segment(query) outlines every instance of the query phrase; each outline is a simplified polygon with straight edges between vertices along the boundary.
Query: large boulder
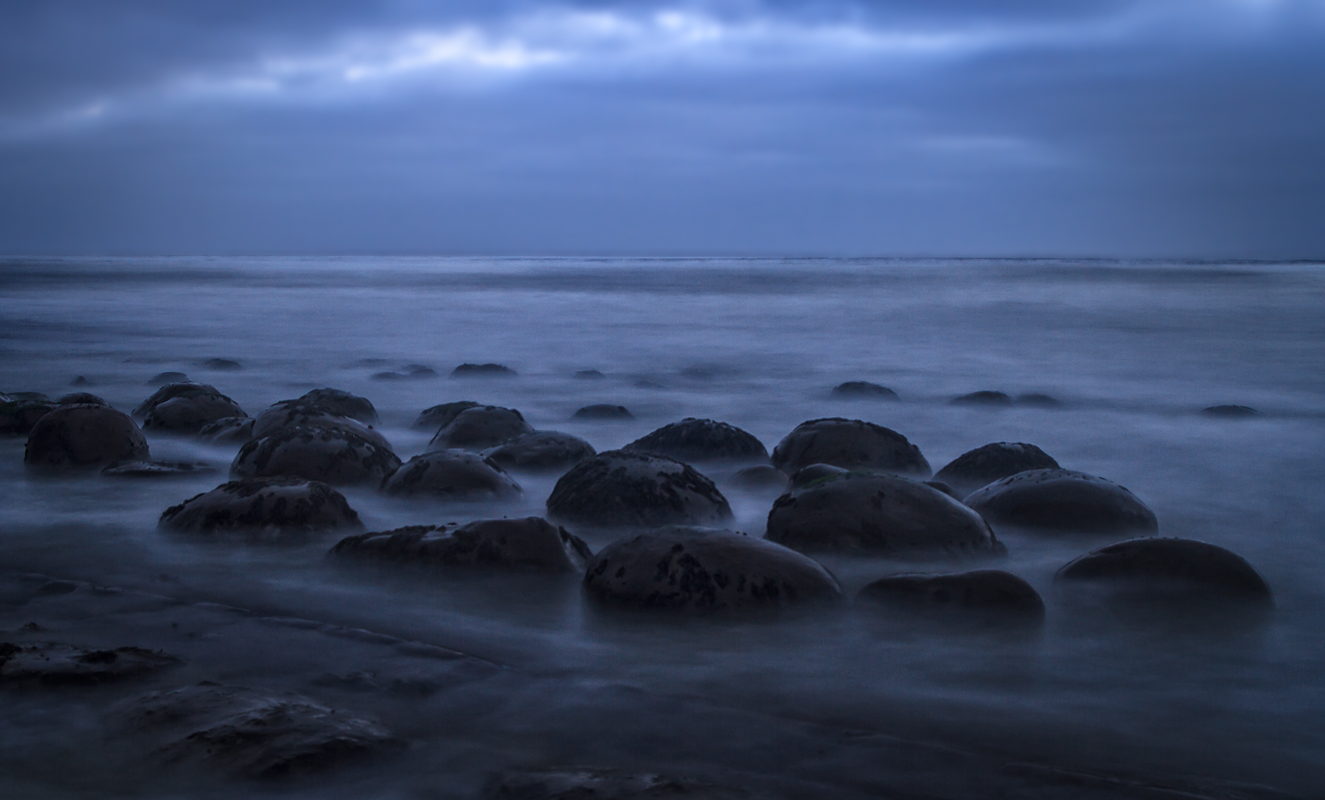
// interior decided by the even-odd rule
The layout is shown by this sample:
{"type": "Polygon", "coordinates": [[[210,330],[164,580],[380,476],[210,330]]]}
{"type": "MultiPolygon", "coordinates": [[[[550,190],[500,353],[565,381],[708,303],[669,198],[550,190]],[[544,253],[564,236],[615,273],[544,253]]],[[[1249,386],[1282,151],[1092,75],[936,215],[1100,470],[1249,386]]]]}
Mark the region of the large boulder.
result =
{"type": "Polygon", "coordinates": [[[405,497],[424,496],[457,501],[486,501],[514,499],[522,494],[522,488],[500,467],[477,454],[460,450],[429,451],[414,457],[394,471],[382,484],[382,491],[387,495],[405,497]]]}
{"type": "Polygon", "coordinates": [[[885,427],[864,421],[839,418],[824,418],[804,422],[791,431],[775,448],[772,455],[772,465],[791,475],[807,465],[822,463],[850,470],[862,469],[928,477],[931,472],[930,466],[918,448],[899,433],[885,427]]]}
{"type": "Polygon", "coordinates": [[[254,439],[244,444],[232,463],[230,471],[232,477],[241,478],[288,476],[340,485],[369,484],[378,485],[401,465],[400,459],[388,448],[382,447],[380,442],[344,428],[313,424],[278,429],[270,435],[254,439]]]}
{"type": "Polygon", "coordinates": [[[320,412],[335,416],[348,417],[368,425],[378,422],[379,417],[372,403],[365,398],[340,390],[329,388],[321,388],[308,391],[295,401],[302,405],[313,408],[320,412]]]}
{"type": "Polygon", "coordinates": [[[449,424],[462,412],[470,408],[479,407],[480,403],[473,401],[456,401],[428,407],[413,421],[413,427],[431,430],[435,432],[449,424]]]}
{"type": "Polygon", "coordinates": [[[483,456],[506,470],[530,472],[563,472],[588,457],[595,455],[595,449],[585,440],[569,434],[553,431],[535,431],[518,436],[499,445],[482,451],[483,456]]]}
{"type": "Polygon", "coordinates": [[[143,460],[149,457],[148,444],[140,429],[128,415],[109,407],[89,404],[58,406],[38,419],[28,436],[24,459],[25,464],[32,468],[49,469],[98,467],[121,460],[143,460]]]}
{"type": "Polygon", "coordinates": [[[751,434],[735,426],[710,419],[686,418],[678,422],[668,424],[622,447],[626,451],[657,454],[685,462],[768,462],[768,453],[763,443],[751,434]]]}
{"type": "Polygon", "coordinates": [[[728,502],[709,479],[688,465],[666,457],[618,450],[605,452],[579,462],[558,480],[546,504],[550,517],[567,523],[595,527],[653,527],[667,525],[708,525],[725,523],[733,517],[728,502]]]}
{"type": "Polygon", "coordinates": [[[875,400],[895,400],[899,399],[898,395],[891,389],[875,383],[864,381],[849,381],[838,385],[830,392],[833,398],[839,399],[862,400],[866,399],[875,400]]]}
{"type": "Polygon", "coordinates": [[[977,489],[995,481],[1023,471],[1034,469],[1058,469],[1060,464],[1034,444],[999,442],[985,445],[962,454],[936,473],[933,477],[950,485],[963,497],[977,489]]]}
{"type": "Polygon", "coordinates": [[[456,367],[450,374],[450,378],[491,377],[516,377],[518,372],[501,364],[491,363],[476,364],[472,363],[465,363],[456,367]]]}
{"type": "Polygon", "coordinates": [[[144,419],[159,405],[173,399],[203,396],[224,396],[214,386],[192,382],[187,380],[181,380],[163,385],[130,412],[135,419],[144,419]]]}
{"type": "Polygon", "coordinates": [[[585,543],[565,530],[539,517],[481,520],[462,525],[418,525],[382,532],[371,532],[345,538],[332,548],[331,553],[336,556],[401,562],[426,566],[491,568],[554,573],[581,572],[592,554],[585,543]]]}
{"type": "Polygon", "coordinates": [[[1139,538],[1105,546],[1077,558],[1060,569],[1055,576],[1055,587],[1063,593],[1093,589],[1113,601],[1131,601],[1146,605],[1169,602],[1204,610],[1230,604],[1265,610],[1273,606],[1271,589],[1263,577],[1243,558],[1221,547],[1196,540],[1173,538],[1139,538]]]}
{"type": "Polygon", "coordinates": [[[806,553],[829,552],[896,558],[922,558],[999,555],[1005,551],[983,519],[973,511],[942,492],[921,482],[890,474],[854,472],[822,478],[778,497],[768,517],[766,538],[806,553]]]}
{"type": "Polygon", "coordinates": [[[584,420],[634,420],[634,415],[624,406],[609,404],[593,404],[579,408],[573,415],[573,419],[584,420]]]}
{"type": "Polygon", "coordinates": [[[108,406],[110,405],[105,399],[97,395],[87,392],[74,392],[63,395],[55,401],[57,405],[69,405],[82,404],[108,406]]]}
{"type": "Polygon", "coordinates": [[[980,406],[992,406],[999,407],[1012,405],[1012,398],[1004,392],[987,390],[982,390],[955,397],[949,403],[955,405],[980,406]]]}
{"type": "Polygon", "coordinates": [[[823,603],[841,600],[842,592],[835,578],[824,567],[804,555],[765,540],[725,530],[681,526],[664,528],[621,539],[605,547],[588,563],[584,583],[587,596],[602,604],[625,608],[658,609],[687,612],[719,612],[761,608],[782,608],[817,602],[823,603]]]}
{"type": "Polygon", "coordinates": [[[1154,512],[1128,490],[1103,478],[1063,469],[1037,469],[1020,472],[992,483],[967,496],[964,502],[994,524],[1049,531],[1108,534],[1125,532],[1154,533],[1159,529],[1154,512]]]}
{"type": "Polygon", "coordinates": [[[930,617],[952,622],[982,625],[1037,625],[1043,622],[1045,615],[1044,603],[1038,592],[1028,583],[1017,576],[1002,570],[977,570],[954,574],[905,574],[889,576],[868,584],[855,596],[858,605],[899,615],[930,617]]]}
{"type": "Polygon", "coordinates": [[[167,509],[160,517],[159,527],[165,530],[210,535],[236,535],[255,540],[296,539],[334,530],[363,530],[357,514],[340,493],[325,483],[284,478],[231,481],[167,509]]]}
{"type": "Polygon", "coordinates": [[[198,433],[198,439],[213,444],[223,445],[232,444],[242,444],[252,439],[255,425],[255,420],[245,417],[227,417],[215,421],[203,427],[198,433]]]}
{"type": "Polygon", "coordinates": [[[494,446],[534,430],[517,410],[493,406],[479,406],[461,411],[451,422],[437,432],[429,444],[429,450],[440,450],[456,448],[478,451],[494,446]]]}
{"type": "Polygon", "coordinates": [[[391,450],[392,446],[382,434],[369,425],[351,417],[335,413],[325,408],[305,403],[300,400],[280,401],[267,408],[256,417],[250,432],[250,438],[255,439],[266,437],[286,429],[302,426],[314,426],[338,429],[369,440],[382,449],[391,450]]]}
{"type": "Polygon", "coordinates": [[[212,394],[201,393],[174,397],[156,404],[143,418],[143,429],[185,434],[196,434],[209,424],[227,418],[248,416],[241,407],[231,399],[217,392],[212,394]]]}
{"type": "Polygon", "coordinates": [[[9,398],[0,400],[0,435],[9,436],[27,436],[39,420],[56,407],[57,403],[42,401],[9,398]]]}

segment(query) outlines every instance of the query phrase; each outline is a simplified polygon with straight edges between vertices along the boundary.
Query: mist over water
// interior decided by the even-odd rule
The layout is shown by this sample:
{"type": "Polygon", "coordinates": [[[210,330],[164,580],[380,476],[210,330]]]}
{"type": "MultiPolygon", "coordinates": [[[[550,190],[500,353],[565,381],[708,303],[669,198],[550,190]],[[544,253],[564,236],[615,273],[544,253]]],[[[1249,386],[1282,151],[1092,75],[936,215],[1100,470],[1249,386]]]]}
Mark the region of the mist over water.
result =
{"type": "MultiPolygon", "coordinates": [[[[935,470],[965,451],[996,440],[1036,443],[1063,465],[1126,485],[1158,514],[1161,535],[1200,539],[1242,554],[1274,588],[1276,613],[1264,628],[1215,634],[1090,619],[1063,605],[1051,589],[1054,570],[1111,538],[1000,533],[1009,555],[993,565],[1025,577],[1046,599],[1049,619],[1039,636],[1005,637],[880,624],[852,611],[772,622],[603,619],[583,607],[576,580],[430,573],[327,561],[335,536],[298,546],[259,547],[167,535],[155,529],[162,510],[224,481],[236,449],[148,433],[155,459],[209,461],[218,473],[167,481],[29,478],[22,467],[23,439],[0,439],[0,567],[15,586],[30,572],[80,583],[77,590],[2,607],[5,634],[40,614],[54,638],[92,645],[161,647],[188,660],[156,689],[206,679],[306,694],[379,719],[411,745],[396,760],[278,786],[231,785],[152,771],[105,739],[99,719],[114,698],[144,690],[143,684],[79,692],[4,692],[11,711],[0,722],[0,794],[19,796],[147,796],[472,797],[501,769],[573,764],[697,775],[792,796],[1132,797],[1136,786],[1223,787],[1227,797],[1315,796],[1325,778],[1325,612],[1325,273],[1318,264],[973,260],[317,258],[18,259],[0,262],[0,390],[64,394],[75,376],[126,413],[152,392],[146,380],[169,369],[216,386],[254,416],[270,403],[325,385],[369,397],[402,460],[423,451],[433,432],[409,427],[422,408],[461,399],[518,408],[535,428],[570,432],[607,451],[685,416],[710,417],[747,429],[771,448],[800,421],[831,415],[865,419],[899,431],[919,446],[935,470]],[[951,397],[982,389],[1054,395],[1060,408],[949,406],[951,397]],[[869,380],[895,389],[900,402],[832,400],[830,388],[846,380],[869,380]],[[507,364],[519,378],[448,379],[461,362],[507,364]],[[626,405],[633,421],[572,420],[575,409],[594,402],[626,405]],[[1204,406],[1250,405],[1262,413],[1248,420],[1202,417],[1204,406]],[[432,367],[436,379],[374,380],[411,363],[432,367]],[[473,657],[427,660],[400,642],[429,644],[473,657]],[[211,357],[241,361],[240,371],[208,370],[211,357]],[[606,374],[600,381],[572,377],[587,368],[606,374]]],[[[518,475],[524,499],[496,506],[398,502],[365,488],[342,489],[369,529],[540,513],[556,478],[518,475]]],[[[849,596],[886,573],[953,566],[825,557],[849,596]]],[[[761,536],[772,498],[739,491],[721,469],[709,473],[731,501],[738,529],[761,536]]],[[[595,551],[614,537],[586,531],[595,551]]]]}

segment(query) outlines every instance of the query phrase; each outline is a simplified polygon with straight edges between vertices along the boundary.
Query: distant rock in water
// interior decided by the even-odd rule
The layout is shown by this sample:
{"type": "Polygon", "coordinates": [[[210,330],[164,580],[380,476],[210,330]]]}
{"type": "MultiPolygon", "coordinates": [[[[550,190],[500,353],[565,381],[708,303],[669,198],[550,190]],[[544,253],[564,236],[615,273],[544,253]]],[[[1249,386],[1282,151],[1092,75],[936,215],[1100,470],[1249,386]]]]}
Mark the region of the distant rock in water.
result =
{"type": "Polygon", "coordinates": [[[73,405],[78,404],[97,405],[109,407],[109,403],[99,396],[86,392],[77,392],[64,395],[55,401],[57,405],[73,405]]]}
{"type": "Polygon", "coordinates": [[[252,540],[277,541],[302,538],[334,530],[362,531],[363,527],[357,514],[340,493],[325,483],[287,478],[233,480],[167,509],[160,517],[159,527],[165,530],[210,535],[235,535],[252,540]]]}
{"type": "Polygon", "coordinates": [[[642,389],[659,390],[667,389],[665,386],[652,380],[643,379],[633,382],[633,387],[642,389]]]}
{"type": "Polygon", "coordinates": [[[1004,392],[984,390],[974,392],[954,398],[950,402],[950,404],[957,405],[1000,406],[1009,406],[1013,403],[1011,397],[1004,392]]]}
{"type": "Polygon", "coordinates": [[[143,460],[149,457],[148,444],[141,431],[129,416],[106,406],[78,404],[57,407],[40,417],[33,426],[26,444],[24,462],[30,468],[42,470],[74,469],[96,467],[123,460],[143,460]]]}
{"type": "Polygon", "coordinates": [[[464,363],[453,370],[449,376],[453,378],[476,377],[517,377],[517,372],[501,364],[491,363],[480,364],[464,363]]]}
{"type": "Polygon", "coordinates": [[[0,642],[0,686],[28,683],[46,686],[97,685],[139,677],[182,663],[180,659],[163,652],[136,647],[122,647],[110,649],[90,649],[57,642],[17,643],[0,642]]]}
{"type": "Polygon", "coordinates": [[[334,556],[390,561],[427,566],[483,568],[551,573],[581,572],[592,554],[585,543],[565,530],[539,517],[481,520],[462,525],[418,525],[382,532],[365,533],[344,539],[331,549],[334,556]]]}
{"type": "Polygon", "coordinates": [[[188,376],[184,373],[176,371],[167,371],[156,374],[145,383],[149,386],[160,386],[173,383],[184,383],[189,381],[188,376]]]}
{"type": "Polygon", "coordinates": [[[699,525],[724,524],[733,517],[728,502],[709,479],[688,465],[666,457],[617,450],[605,452],[579,462],[558,480],[547,502],[548,515],[555,520],[571,524],[602,528],[613,527],[634,528],[670,525],[699,525]]]}
{"type": "Polygon", "coordinates": [[[1058,469],[1060,464],[1034,444],[999,442],[985,445],[967,452],[952,461],[935,474],[935,479],[949,484],[963,497],[992,482],[1026,470],[1035,469],[1058,469]]]}
{"type": "Polygon", "coordinates": [[[572,418],[582,420],[634,420],[634,415],[624,406],[608,404],[593,404],[579,408],[574,414],[572,418]]]}
{"type": "Polygon", "coordinates": [[[28,436],[38,421],[57,406],[52,402],[48,402],[15,399],[11,399],[0,401],[0,436],[28,436]]]}
{"type": "Polygon", "coordinates": [[[209,386],[192,384],[174,384],[163,389],[175,387],[191,387],[175,393],[167,399],[154,402],[149,398],[152,407],[143,416],[143,429],[184,434],[197,434],[206,426],[219,420],[234,417],[247,417],[246,413],[235,401],[209,386]]]}
{"type": "Polygon", "coordinates": [[[1061,401],[1051,395],[1040,393],[1028,393],[1018,395],[1015,401],[1017,405],[1033,407],[1048,408],[1057,408],[1063,405],[1061,401]]]}
{"type": "Polygon", "coordinates": [[[595,455],[596,451],[587,441],[569,434],[552,431],[536,431],[523,434],[482,452],[483,456],[506,470],[530,472],[563,472],[582,460],[595,455]]]}
{"type": "Polygon", "coordinates": [[[70,382],[70,386],[77,387],[82,387],[91,386],[94,384],[89,379],[82,375],[78,375],[70,382]]]}
{"type": "Polygon", "coordinates": [[[1247,406],[1237,405],[1217,405],[1203,409],[1202,414],[1213,417],[1230,418],[1244,418],[1260,416],[1260,412],[1253,408],[1247,406]]]}
{"type": "Polygon", "coordinates": [[[474,453],[460,450],[429,451],[414,457],[402,465],[386,478],[382,484],[382,492],[390,496],[407,497],[422,497],[465,502],[510,500],[520,496],[523,490],[505,471],[495,464],[474,453]]]}
{"type": "Polygon", "coordinates": [[[136,460],[113,463],[102,469],[101,474],[107,477],[132,478],[145,478],[149,479],[160,478],[187,477],[216,472],[215,468],[203,462],[175,462],[136,460]]]}
{"type": "Polygon", "coordinates": [[[207,369],[218,371],[238,371],[243,369],[242,363],[234,360],[225,358],[211,358],[202,362],[202,366],[207,369]]]}
{"type": "Polygon", "coordinates": [[[595,369],[589,369],[585,370],[580,370],[574,373],[573,377],[576,379],[585,380],[601,380],[606,378],[605,374],[595,369]]]}
{"type": "Polygon", "coordinates": [[[413,427],[437,431],[449,424],[462,412],[468,409],[482,405],[474,401],[456,401],[433,406],[423,411],[413,422],[413,427]]]}
{"type": "Polygon", "coordinates": [[[868,399],[895,400],[900,399],[895,391],[881,385],[864,381],[850,381],[837,385],[830,394],[835,398],[842,399],[868,399]]]}
{"type": "Polygon", "coordinates": [[[438,374],[432,368],[418,364],[410,364],[398,371],[386,371],[375,373],[371,377],[376,380],[408,380],[437,378],[438,374]]]}
{"type": "Polygon", "coordinates": [[[428,450],[440,450],[456,448],[478,451],[495,446],[521,435],[532,432],[532,428],[517,410],[493,406],[477,406],[462,411],[433,437],[428,446],[428,450]]]}
{"type": "Polygon", "coordinates": [[[197,435],[200,440],[213,444],[242,444],[253,438],[255,420],[244,417],[227,417],[215,421],[203,427],[197,435]]]}
{"type": "Polygon", "coordinates": [[[918,448],[898,432],[869,422],[839,418],[824,418],[804,422],[791,431],[775,448],[772,455],[772,465],[792,475],[805,466],[821,463],[852,470],[866,469],[927,477],[931,474],[930,466],[918,448]]]}
{"type": "Polygon", "coordinates": [[[643,533],[612,542],[589,561],[584,581],[585,595],[600,604],[622,608],[697,613],[717,613],[761,609],[780,609],[817,603],[828,605],[840,601],[843,595],[836,579],[814,560],[774,543],[725,530],[678,526],[643,533]]]}
{"type": "Polygon", "coordinates": [[[1005,551],[983,519],[978,514],[947,495],[921,482],[890,474],[852,472],[840,475],[831,475],[788,492],[776,500],[768,517],[766,538],[805,553],[825,552],[907,559],[1002,555],[1005,551]]]}
{"type": "Polygon", "coordinates": [[[949,622],[981,626],[1021,626],[1042,624],[1045,616],[1045,604],[1037,591],[1024,580],[1008,572],[999,570],[978,570],[953,574],[905,574],[889,576],[866,585],[856,596],[856,605],[896,615],[917,616],[949,622]]]}
{"type": "Polygon", "coordinates": [[[768,453],[763,443],[751,434],[735,426],[710,419],[686,418],[678,422],[668,424],[624,446],[623,451],[658,454],[684,462],[768,462],[768,453]]]}
{"type": "Polygon", "coordinates": [[[401,465],[400,459],[388,448],[382,447],[380,443],[346,428],[309,424],[282,428],[269,435],[254,439],[244,444],[231,465],[230,474],[236,478],[256,478],[285,476],[342,485],[370,484],[378,485],[401,465]]]}
{"type": "Polygon", "coordinates": [[[1102,478],[1064,469],[1036,469],[1017,473],[985,486],[965,498],[965,503],[994,524],[1057,532],[1107,534],[1128,532],[1151,533],[1158,531],[1158,523],[1154,513],[1129,490],[1102,478]]]}

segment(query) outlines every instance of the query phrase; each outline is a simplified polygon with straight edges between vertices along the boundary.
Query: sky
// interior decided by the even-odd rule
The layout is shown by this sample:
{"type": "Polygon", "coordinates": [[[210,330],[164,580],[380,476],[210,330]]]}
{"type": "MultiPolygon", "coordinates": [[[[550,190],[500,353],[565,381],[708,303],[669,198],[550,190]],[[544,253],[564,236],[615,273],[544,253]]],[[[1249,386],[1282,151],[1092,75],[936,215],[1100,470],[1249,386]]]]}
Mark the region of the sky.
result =
{"type": "Polygon", "coordinates": [[[342,254],[1056,256],[1325,259],[1325,0],[1019,0],[636,2],[245,0],[5,0],[0,6],[0,254],[342,254]]]}

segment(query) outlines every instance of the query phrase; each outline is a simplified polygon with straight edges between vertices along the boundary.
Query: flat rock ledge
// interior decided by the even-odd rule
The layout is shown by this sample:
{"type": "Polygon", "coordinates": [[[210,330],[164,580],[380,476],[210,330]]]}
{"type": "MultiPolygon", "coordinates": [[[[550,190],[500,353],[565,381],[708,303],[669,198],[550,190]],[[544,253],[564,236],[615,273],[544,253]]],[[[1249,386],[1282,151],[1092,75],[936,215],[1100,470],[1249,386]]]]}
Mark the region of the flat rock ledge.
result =
{"type": "Polygon", "coordinates": [[[331,549],[330,554],[337,557],[398,562],[427,566],[494,569],[551,573],[580,573],[592,555],[587,545],[577,537],[539,517],[481,520],[462,525],[418,525],[382,532],[372,532],[344,538],[331,549]]]}

